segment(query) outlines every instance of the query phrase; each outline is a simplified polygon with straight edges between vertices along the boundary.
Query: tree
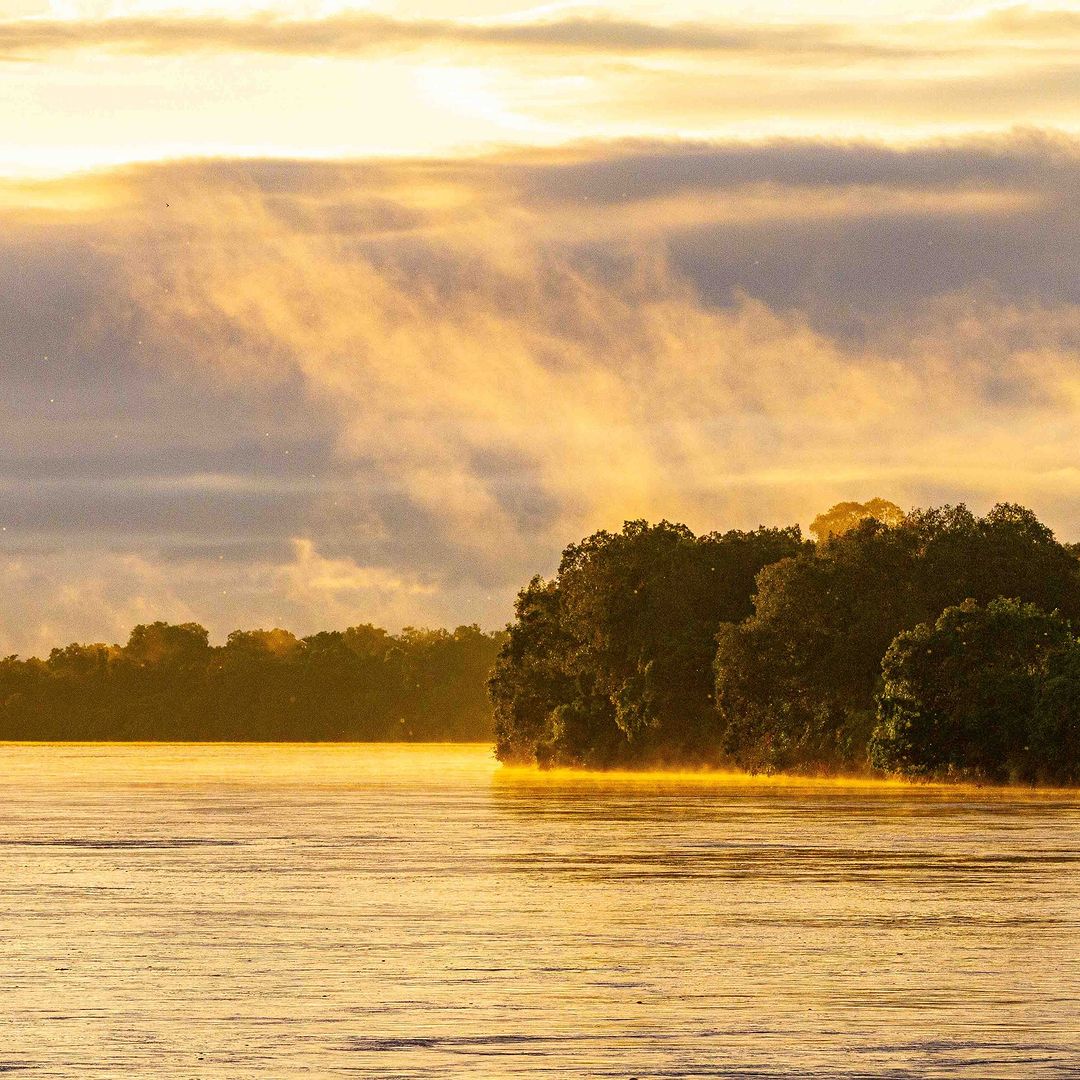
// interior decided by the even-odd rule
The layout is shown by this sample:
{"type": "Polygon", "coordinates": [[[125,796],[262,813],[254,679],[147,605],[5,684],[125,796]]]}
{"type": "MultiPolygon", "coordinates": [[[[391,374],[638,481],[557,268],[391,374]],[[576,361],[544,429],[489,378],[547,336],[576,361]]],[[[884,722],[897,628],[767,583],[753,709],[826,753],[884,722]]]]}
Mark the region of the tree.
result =
{"type": "Polygon", "coordinates": [[[555,582],[535,579],[518,599],[517,616],[491,685],[496,711],[498,752],[504,760],[542,760],[549,763],[609,765],[641,762],[703,760],[715,757],[716,745],[711,668],[715,634],[722,621],[744,618],[750,611],[755,575],[765,565],[804,547],[797,527],[695,536],[685,525],[631,521],[618,533],[598,532],[565,549],[555,582]]]}
{"type": "Polygon", "coordinates": [[[264,657],[285,658],[294,654],[300,647],[299,640],[289,631],[279,628],[268,630],[237,630],[230,633],[227,639],[225,649],[235,655],[243,655],[260,658],[264,657]]]}
{"type": "Polygon", "coordinates": [[[126,646],[74,644],[53,650],[47,660],[0,659],[0,734],[10,739],[160,739],[301,740],[490,739],[493,713],[485,691],[486,678],[506,635],[464,625],[453,631],[407,629],[397,636],[371,625],[320,633],[301,640],[282,628],[234,631],[222,647],[210,647],[206,630],[196,624],[152,623],[134,627],[126,646]]]}
{"type": "Polygon", "coordinates": [[[562,659],[568,647],[559,627],[557,584],[535,576],[518,594],[514,606],[514,621],[508,626],[506,640],[497,657],[487,685],[493,706],[496,756],[507,764],[523,764],[535,761],[537,744],[543,739],[548,718],[557,706],[570,697],[569,679],[562,671],[562,659]]]}
{"type": "Polygon", "coordinates": [[[874,498],[865,503],[853,501],[841,502],[815,517],[809,527],[810,533],[820,542],[854,529],[864,520],[873,519],[890,526],[899,524],[904,518],[904,513],[896,504],[881,498],[874,498]]]}
{"type": "Polygon", "coordinates": [[[799,555],[764,569],[758,579],[754,615],[740,625],[725,627],[719,632],[715,668],[720,737],[725,751],[736,765],[762,769],[861,770],[868,766],[868,740],[876,721],[875,694],[879,686],[881,659],[894,637],[970,597],[983,605],[999,595],[1013,596],[1069,618],[1080,618],[1080,565],[1027,509],[1003,503],[980,520],[963,506],[913,512],[891,527],[871,518],[799,555]]]}
{"type": "MultiPolygon", "coordinates": [[[[405,628],[397,642],[404,688],[403,705],[408,718],[402,734],[409,739],[460,738],[476,730],[475,717],[489,712],[490,704],[485,693],[485,684],[503,640],[504,634],[484,634],[476,624],[459,626],[454,630],[405,628]]],[[[491,723],[485,725],[482,737],[491,738],[491,723]]]]}
{"type": "MultiPolygon", "coordinates": [[[[267,741],[293,738],[300,725],[298,661],[302,647],[295,635],[281,628],[232,631],[221,649],[214,650],[211,666],[212,685],[209,694],[208,711],[216,714],[213,721],[204,726],[227,737],[242,738],[245,731],[267,741]]],[[[321,729],[309,730],[308,738],[321,738],[321,729]]],[[[317,721],[321,727],[324,718],[318,716],[317,721]]]]}
{"type": "Polygon", "coordinates": [[[1080,645],[1074,643],[1071,648],[1049,655],[1040,681],[1039,694],[1034,713],[1030,738],[1033,752],[1045,776],[1055,783],[1073,785],[1080,783],[1080,645]]]}
{"type": "Polygon", "coordinates": [[[979,779],[993,781],[1033,781],[1075,774],[1078,763],[1075,744],[1070,746],[1076,727],[1075,703],[1080,693],[1076,667],[1077,644],[1064,618],[1013,599],[999,598],[984,606],[972,600],[947,608],[937,620],[900,633],[886,652],[882,665],[884,683],[879,699],[879,723],[871,742],[871,762],[878,768],[905,776],[979,779]]]}
{"type": "Polygon", "coordinates": [[[161,665],[190,666],[204,661],[209,648],[207,630],[197,623],[169,624],[161,620],[150,624],[141,624],[134,627],[122,652],[123,660],[138,667],[148,668],[161,665]]]}
{"type": "Polygon", "coordinates": [[[303,717],[305,728],[314,729],[316,738],[360,740],[400,738],[403,680],[388,658],[396,640],[384,630],[370,625],[359,625],[340,631],[324,631],[305,638],[297,662],[296,684],[300,700],[299,715],[303,717]]]}

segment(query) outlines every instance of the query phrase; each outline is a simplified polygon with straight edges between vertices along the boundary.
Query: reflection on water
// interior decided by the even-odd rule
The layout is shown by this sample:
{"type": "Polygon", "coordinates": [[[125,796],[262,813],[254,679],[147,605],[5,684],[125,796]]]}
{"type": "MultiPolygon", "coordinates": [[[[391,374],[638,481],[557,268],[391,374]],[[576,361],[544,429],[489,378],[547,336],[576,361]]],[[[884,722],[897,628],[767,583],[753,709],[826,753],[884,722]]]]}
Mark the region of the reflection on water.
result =
{"type": "Polygon", "coordinates": [[[5,791],[0,830],[0,1025],[0,1069],[35,1076],[239,1077],[346,1076],[393,1077],[1054,1077],[1080,1077],[1080,795],[708,778],[550,776],[497,768],[487,747],[293,746],[7,746],[0,746],[5,791]]]}

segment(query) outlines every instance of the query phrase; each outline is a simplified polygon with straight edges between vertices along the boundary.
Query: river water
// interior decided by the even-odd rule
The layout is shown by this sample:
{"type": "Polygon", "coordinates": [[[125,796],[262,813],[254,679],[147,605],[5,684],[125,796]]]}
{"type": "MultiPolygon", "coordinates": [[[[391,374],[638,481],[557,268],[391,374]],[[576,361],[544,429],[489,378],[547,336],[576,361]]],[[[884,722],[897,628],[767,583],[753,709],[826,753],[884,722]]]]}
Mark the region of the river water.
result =
{"type": "Polygon", "coordinates": [[[1003,1077],[1080,1077],[1080,795],[699,777],[550,775],[498,768],[486,746],[2,746],[0,750],[0,1070],[30,1077],[739,1077],[1003,1077]]]}

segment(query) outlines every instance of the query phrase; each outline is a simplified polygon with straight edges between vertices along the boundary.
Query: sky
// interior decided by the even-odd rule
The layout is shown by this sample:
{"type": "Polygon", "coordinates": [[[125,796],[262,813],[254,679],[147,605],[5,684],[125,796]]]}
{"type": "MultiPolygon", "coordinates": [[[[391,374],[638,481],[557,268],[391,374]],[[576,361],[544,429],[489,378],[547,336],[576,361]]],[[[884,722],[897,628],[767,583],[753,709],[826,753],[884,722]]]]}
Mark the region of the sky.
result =
{"type": "Polygon", "coordinates": [[[516,590],[535,573],[551,574],[566,543],[631,518],[683,520],[699,532],[808,521],[836,501],[884,496],[905,507],[965,502],[980,513],[999,500],[1027,504],[1066,541],[1080,537],[1080,6],[769,0],[752,3],[383,3],[113,0],[0,0],[0,650],[37,655],[67,641],[119,641],[140,620],[201,621],[219,642],[232,629],[280,625],[301,633],[371,621],[388,627],[506,623],[516,590]]]}

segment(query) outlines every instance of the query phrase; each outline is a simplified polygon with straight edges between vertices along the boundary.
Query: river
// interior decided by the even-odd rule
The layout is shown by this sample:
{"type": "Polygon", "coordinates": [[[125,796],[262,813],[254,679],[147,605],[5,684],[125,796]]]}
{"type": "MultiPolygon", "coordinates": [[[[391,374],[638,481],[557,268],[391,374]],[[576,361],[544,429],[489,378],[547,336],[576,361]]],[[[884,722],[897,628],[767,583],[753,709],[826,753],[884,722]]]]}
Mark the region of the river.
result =
{"type": "Polygon", "coordinates": [[[498,768],[487,746],[12,745],[0,745],[3,807],[0,817],[0,1070],[30,1077],[653,1077],[979,1077],[1080,1077],[1080,794],[763,780],[735,777],[550,775],[498,768]]]}

